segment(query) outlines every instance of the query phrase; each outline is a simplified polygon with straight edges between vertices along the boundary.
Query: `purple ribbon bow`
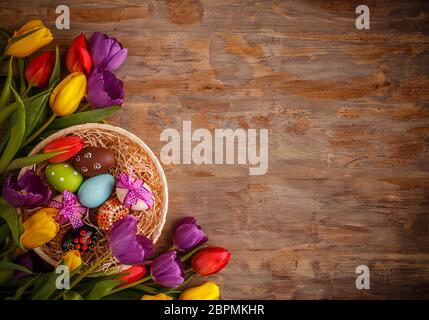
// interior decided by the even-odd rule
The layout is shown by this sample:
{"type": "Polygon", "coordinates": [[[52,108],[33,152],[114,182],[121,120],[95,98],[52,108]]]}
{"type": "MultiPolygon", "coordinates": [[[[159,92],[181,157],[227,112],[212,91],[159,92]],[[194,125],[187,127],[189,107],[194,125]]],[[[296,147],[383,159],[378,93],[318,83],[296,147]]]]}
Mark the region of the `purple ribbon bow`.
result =
{"type": "Polygon", "coordinates": [[[81,215],[85,214],[87,209],[82,206],[76,205],[77,197],[71,192],[65,189],[62,194],[62,201],[52,200],[49,203],[49,207],[54,208],[59,210],[57,221],[61,224],[65,224],[69,220],[73,229],[80,227],[84,224],[81,219],[81,215]]]}
{"type": "Polygon", "coordinates": [[[137,178],[133,180],[132,175],[133,170],[131,166],[129,175],[122,173],[117,176],[117,187],[125,189],[129,189],[123,203],[124,207],[130,208],[138,202],[138,200],[143,200],[150,209],[154,205],[154,200],[151,191],[144,187],[144,181],[137,178]]]}

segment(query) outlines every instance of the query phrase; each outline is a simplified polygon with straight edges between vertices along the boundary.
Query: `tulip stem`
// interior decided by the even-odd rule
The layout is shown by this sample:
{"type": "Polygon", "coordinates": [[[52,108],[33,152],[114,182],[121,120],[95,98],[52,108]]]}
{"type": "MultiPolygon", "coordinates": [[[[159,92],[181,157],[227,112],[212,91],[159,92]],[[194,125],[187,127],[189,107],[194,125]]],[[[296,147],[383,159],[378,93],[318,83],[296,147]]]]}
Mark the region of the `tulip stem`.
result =
{"type": "Polygon", "coordinates": [[[203,245],[197,247],[192,250],[184,255],[180,257],[180,259],[183,263],[184,262],[191,257],[197,252],[206,247],[208,245],[203,244],[203,245]]]}
{"type": "Polygon", "coordinates": [[[31,89],[33,88],[31,84],[28,84],[27,88],[25,90],[22,94],[21,97],[24,98],[25,98],[31,89]]]}
{"type": "Polygon", "coordinates": [[[78,108],[77,112],[82,112],[88,109],[89,105],[89,103],[86,103],[84,104],[78,108]]]}
{"type": "Polygon", "coordinates": [[[11,247],[5,251],[0,254],[0,258],[2,258],[7,255],[15,251],[16,249],[17,248],[13,246],[11,247]]]}
{"type": "Polygon", "coordinates": [[[22,97],[23,95],[26,90],[26,86],[24,74],[25,64],[25,62],[23,58],[19,58],[18,61],[19,80],[20,84],[20,93],[22,97]]]}
{"type": "Polygon", "coordinates": [[[52,114],[52,116],[40,127],[39,127],[37,131],[32,134],[26,139],[21,147],[25,147],[26,146],[30,143],[42,133],[55,119],[56,118],[56,114],[52,114]]]}
{"type": "Polygon", "coordinates": [[[125,286],[119,287],[115,289],[114,289],[108,294],[111,294],[116,293],[129,288],[134,287],[134,286],[142,283],[150,279],[151,279],[151,275],[149,275],[137,281],[125,286]]]}

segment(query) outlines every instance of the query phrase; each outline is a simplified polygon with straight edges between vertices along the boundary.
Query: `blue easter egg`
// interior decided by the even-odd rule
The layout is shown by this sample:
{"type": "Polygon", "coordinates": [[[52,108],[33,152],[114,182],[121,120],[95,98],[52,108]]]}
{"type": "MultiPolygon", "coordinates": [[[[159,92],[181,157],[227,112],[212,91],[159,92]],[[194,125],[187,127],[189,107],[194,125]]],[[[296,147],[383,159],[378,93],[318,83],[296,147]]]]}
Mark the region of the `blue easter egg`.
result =
{"type": "Polygon", "coordinates": [[[84,206],[88,208],[95,208],[99,206],[109,199],[114,187],[115,181],[112,175],[108,174],[102,174],[90,178],[83,182],[78,191],[78,196],[80,203],[84,206]]]}

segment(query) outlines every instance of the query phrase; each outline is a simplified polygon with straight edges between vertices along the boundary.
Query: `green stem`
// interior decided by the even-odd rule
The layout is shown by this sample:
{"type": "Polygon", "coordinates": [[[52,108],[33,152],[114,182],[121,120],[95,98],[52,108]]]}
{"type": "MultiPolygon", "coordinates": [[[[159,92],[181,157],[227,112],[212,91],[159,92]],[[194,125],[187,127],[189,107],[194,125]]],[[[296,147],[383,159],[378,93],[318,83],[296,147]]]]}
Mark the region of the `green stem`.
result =
{"type": "Polygon", "coordinates": [[[108,294],[111,294],[122,291],[135,286],[136,285],[140,284],[150,279],[151,279],[151,275],[149,275],[135,282],[125,286],[119,287],[115,289],[114,289],[108,294]]]}
{"type": "Polygon", "coordinates": [[[52,123],[56,117],[55,113],[54,115],[53,113],[50,118],[46,121],[44,125],[43,125],[35,132],[26,139],[22,146],[23,147],[27,146],[30,143],[36,138],[52,123]]]}
{"type": "Polygon", "coordinates": [[[7,255],[15,251],[17,249],[15,248],[17,247],[13,246],[11,247],[2,253],[0,254],[0,258],[2,258],[7,255]]]}
{"type": "Polygon", "coordinates": [[[2,35],[7,41],[11,36],[11,35],[6,29],[2,28],[0,28],[0,35],[2,35]]]}
{"type": "Polygon", "coordinates": [[[181,261],[184,262],[191,257],[197,252],[202,249],[206,247],[208,245],[202,245],[200,246],[199,246],[195,248],[186,254],[181,257],[180,258],[181,261]]]}
{"type": "Polygon", "coordinates": [[[76,279],[70,284],[70,288],[68,290],[64,290],[61,292],[55,297],[54,296],[54,300],[57,300],[63,297],[66,292],[70,290],[75,286],[83,279],[88,275],[92,273],[96,268],[111,257],[111,254],[109,253],[107,254],[95,263],[83,273],[76,279]]]}
{"type": "Polygon", "coordinates": [[[84,104],[78,108],[79,109],[75,112],[82,112],[88,109],[89,105],[89,103],[86,103],[84,104]]]}
{"type": "Polygon", "coordinates": [[[23,58],[19,58],[18,61],[19,80],[20,82],[20,93],[22,97],[26,89],[26,85],[24,76],[25,62],[23,58]]]}
{"type": "Polygon", "coordinates": [[[25,98],[29,92],[33,87],[33,86],[29,83],[27,87],[23,93],[22,92],[21,97],[25,98]]]}

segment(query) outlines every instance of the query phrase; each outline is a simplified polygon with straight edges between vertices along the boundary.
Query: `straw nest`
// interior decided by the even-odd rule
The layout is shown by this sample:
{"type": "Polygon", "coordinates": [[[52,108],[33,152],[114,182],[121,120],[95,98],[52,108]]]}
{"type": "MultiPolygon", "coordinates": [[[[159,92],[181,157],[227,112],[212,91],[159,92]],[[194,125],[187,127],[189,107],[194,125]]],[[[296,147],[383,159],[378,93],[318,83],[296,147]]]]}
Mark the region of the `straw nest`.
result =
{"type": "MultiPolygon", "coordinates": [[[[166,218],[168,197],[165,175],[155,155],[138,137],[120,128],[103,124],[85,124],[71,127],[58,132],[38,144],[30,154],[38,154],[48,142],[64,136],[79,136],[85,142],[85,146],[93,146],[102,147],[113,151],[115,155],[115,163],[108,173],[114,176],[123,172],[127,173],[132,165],[133,171],[133,176],[144,180],[152,190],[155,201],[153,207],[147,211],[136,211],[130,210],[130,214],[135,215],[138,219],[138,234],[144,235],[156,242],[160,234],[166,218]]],[[[88,210],[84,223],[95,228],[99,234],[99,239],[95,249],[82,256],[84,267],[90,266],[108,251],[108,234],[97,226],[96,219],[97,208],[88,210]]],[[[34,250],[46,261],[53,265],[57,264],[63,254],[61,247],[64,234],[71,228],[70,224],[60,225],[60,230],[55,238],[43,246],[34,250]]],[[[47,182],[44,173],[48,162],[43,162],[31,167],[23,168],[20,173],[21,176],[26,170],[33,169],[47,182]]],[[[114,257],[99,266],[98,271],[106,271],[120,264],[114,257]]],[[[23,221],[40,209],[40,208],[22,210],[23,221]]],[[[112,197],[116,196],[114,191],[112,197]]]]}

